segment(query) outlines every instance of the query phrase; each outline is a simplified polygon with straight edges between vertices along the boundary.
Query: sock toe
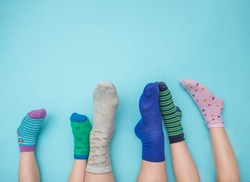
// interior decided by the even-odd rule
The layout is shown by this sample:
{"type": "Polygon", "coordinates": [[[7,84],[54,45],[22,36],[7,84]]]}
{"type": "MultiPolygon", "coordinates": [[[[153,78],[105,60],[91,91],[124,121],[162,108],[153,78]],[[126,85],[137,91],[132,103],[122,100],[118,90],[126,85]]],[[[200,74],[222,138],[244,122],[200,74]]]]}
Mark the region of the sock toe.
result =
{"type": "Polygon", "coordinates": [[[159,90],[157,83],[148,83],[145,87],[143,91],[143,95],[147,97],[151,97],[153,95],[157,95],[158,98],[159,90]]]}
{"type": "Polygon", "coordinates": [[[117,94],[116,89],[113,83],[109,82],[99,82],[96,87],[93,94],[94,98],[94,105],[97,105],[99,108],[101,105],[105,105],[106,109],[108,107],[112,107],[116,108],[118,106],[119,102],[119,98],[117,94]]]}
{"type": "Polygon", "coordinates": [[[153,109],[154,108],[153,106],[157,101],[158,103],[159,92],[158,85],[155,83],[148,83],[145,87],[141,96],[139,106],[142,113],[143,114],[144,112],[148,112],[148,111],[153,109]]]}
{"type": "Polygon", "coordinates": [[[42,109],[38,110],[34,110],[28,113],[28,116],[33,119],[39,119],[47,117],[46,116],[46,110],[45,109],[42,109]]]}
{"type": "Polygon", "coordinates": [[[114,84],[110,82],[99,82],[96,87],[96,89],[103,92],[103,91],[108,92],[114,92],[116,90],[114,84]]]}
{"type": "Polygon", "coordinates": [[[186,80],[188,79],[184,79],[180,81],[181,86],[185,89],[186,87],[186,80]]]}
{"type": "Polygon", "coordinates": [[[146,85],[142,94],[140,98],[139,105],[140,112],[144,121],[150,123],[154,124],[156,122],[161,122],[161,116],[159,106],[159,89],[157,83],[150,83],[146,85]]]}
{"type": "Polygon", "coordinates": [[[192,82],[196,82],[194,80],[187,78],[182,80],[181,79],[180,83],[182,86],[182,87],[186,89],[188,86],[188,85],[194,83],[192,82]]]}
{"type": "Polygon", "coordinates": [[[163,82],[158,82],[158,86],[160,91],[164,91],[168,89],[167,85],[163,82]]]}
{"type": "Polygon", "coordinates": [[[79,113],[72,113],[71,117],[70,118],[71,121],[74,122],[82,122],[86,120],[87,120],[87,116],[78,114],[79,113]]]}

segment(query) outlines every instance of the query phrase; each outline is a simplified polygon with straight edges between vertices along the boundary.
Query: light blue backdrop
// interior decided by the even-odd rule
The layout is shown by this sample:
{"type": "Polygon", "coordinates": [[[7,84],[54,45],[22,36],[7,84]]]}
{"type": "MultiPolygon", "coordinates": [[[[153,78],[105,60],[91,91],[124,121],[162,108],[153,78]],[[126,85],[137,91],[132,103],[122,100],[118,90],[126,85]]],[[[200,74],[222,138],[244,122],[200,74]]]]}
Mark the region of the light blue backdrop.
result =
{"type": "MultiPolygon", "coordinates": [[[[28,1],[0,0],[0,119],[1,123],[0,130],[1,147],[0,152],[0,181],[17,182],[19,156],[16,133],[16,129],[24,115],[32,109],[46,108],[48,114],[38,140],[37,155],[43,182],[55,182],[67,181],[72,164],[73,144],[71,129],[69,125],[69,117],[72,112],[84,113],[92,119],[93,110],[92,93],[95,86],[99,81],[112,81],[116,86],[120,98],[120,102],[116,117],[116,134],[111,145],[112,161],[115,177],[118,182],[135,182],[139,170],[141,158],[141,144],[134,134],[134,127],[140,118],[138,102],[141,93],[144,87],[148,82],[165,81],[171,89],[175,102],[183,111],[183,125],[187,144],[198,168],[202,182],[215,182],[215,169],[208,131],[198,110],[186,92],[181,88],[178,81],[186,77],[198,80],[203,83],[216,94],[224,99],[225,103],[224,117],[226,129],[239,163],[241,179],[242,182],[250,181],[250,147],[249,143],[250,115],[249,109],[250,95],[250,84],[249,80],[250,66],[250,1],[238,0],[186,1],[154,0],[136,0],[117,1],[113,0],[99,1],[95,0],[87,1],[74,0],[70,1],[28,1]]],[[[165,150],[167,165],[167,174],[170,181],[174,181],[170,152],[167,137],[165,143],[165,150]]]]}

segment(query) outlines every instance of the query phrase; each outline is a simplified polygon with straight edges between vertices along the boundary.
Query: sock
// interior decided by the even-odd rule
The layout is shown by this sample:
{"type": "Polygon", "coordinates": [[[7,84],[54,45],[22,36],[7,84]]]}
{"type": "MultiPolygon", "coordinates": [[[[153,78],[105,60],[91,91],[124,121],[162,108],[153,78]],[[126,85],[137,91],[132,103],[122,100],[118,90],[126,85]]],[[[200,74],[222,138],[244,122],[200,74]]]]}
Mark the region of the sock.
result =
{"type": "Polygon", "coordinates": [[[139,105],[140,112],[142,117],[137,124],[135,128],[135,133],[142,143],[142,159],[146,161],[153,162],[160,162],[165,161],[164,148],[164,137],[162,128],[161,115],[159,107],[159,89],[157,83],[150,83],[145,86],[145,87],[143,92],[140,98],[139,105]]]}
{"type": "Polygon", "coordinates": [[[215,95],[204,86],[196,81],[189,79],[185,79],[180,82],[182,86],[190,95],[198,107],[202,114],[208,128],[220,127],[224,127],[224,122],[223,124],[221,113],[222,115],[223,107],[224,107],[223,100],[215,95]]]}
{"type": "Polygon", "coordinates": [[[169,138],[170,143],[174,143],[183,141],[185,140],[184,137],[183,129],[181,123],[182,114],[181,110],[177,107],[175,105],[173,101],[172,96],[170,91],[164,82],[159,82],[158,85],[160,90],[160,94],[159,101],[160,109],[163,119],[165,127],[166,127],[169,138]]]}
{"type": "Polygon", "coordinates": [[[112,171],[110,159],[110,144],[115,128],[114,123],[114,119],[116,111],[118,104],[118,96],[115,87],[112,83],[108,82],[99,83],[94,91],[93,98],[94,96],[94,112],[93,127],[91,131],[90,138],[90,153],[87,166],[86,171],[90,173],[94,173],[98,174],[111,172],[112,171]]]}
{"type": "Polygon", "coordinates": [[[25,116],[21,122],[21,123],[17,130],[18,140],[20,152],[31,152],[35,150],[36,146],[36,141],[37,135],[39,131],[43,121],[45,119],[46,115],[46,111],[45,109],[42,109],[38,110],[34,110],[30,112],[25,116]]]}
{"type": "Polygon", "coordinates": [[[88,116],[77,114],[78,113],[73,113],[70,118],[70,122],[74,139],[74,159],[82,159],[84,160],[88,158],[89,152],[89,136],[91,129],[92,128],[89,119],[86,117],[88,116]]]}

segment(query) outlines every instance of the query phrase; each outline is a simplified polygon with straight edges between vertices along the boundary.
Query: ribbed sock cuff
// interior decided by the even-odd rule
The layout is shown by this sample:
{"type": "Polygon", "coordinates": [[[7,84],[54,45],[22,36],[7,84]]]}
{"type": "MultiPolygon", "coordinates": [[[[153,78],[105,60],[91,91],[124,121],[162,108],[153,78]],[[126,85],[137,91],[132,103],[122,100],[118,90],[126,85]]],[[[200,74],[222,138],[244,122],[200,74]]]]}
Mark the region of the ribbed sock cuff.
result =
{"type": "Polygon", "coordinates": [[[78,155],[74,154],[74,159],[85,160],[87,160],[89,155],[78,155]]]}
{"type": "Polygon", "coordinates": [[[33,152],[34,151],[36,147],[34,146],[19,146],[20,152],[33,152]]]}
{"type": "Polygon", "coordinates": [[[184,135],[184,133],[174,136],[169,136],[169,138],[170,144],[180,142],[185,140],[184,135]]]}
{"type": "Polygon", "coordinates": [[[86,171],[87,172],[91,173],[98,174],[108,173],[112,171],[112,167],[111,166],[103,167],[97,167],[87,166],[86,171]]]}

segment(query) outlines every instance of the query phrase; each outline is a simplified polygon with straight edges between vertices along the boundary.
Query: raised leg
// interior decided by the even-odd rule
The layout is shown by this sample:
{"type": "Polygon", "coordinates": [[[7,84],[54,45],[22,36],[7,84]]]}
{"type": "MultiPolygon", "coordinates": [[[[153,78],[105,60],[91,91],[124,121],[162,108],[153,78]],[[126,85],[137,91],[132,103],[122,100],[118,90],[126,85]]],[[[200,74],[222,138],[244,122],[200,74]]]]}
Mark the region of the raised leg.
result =
{"type": "Polygon", "coordinates": [[[216,168],[217,176],[217,181],[226,182],[239,182],[240,180],[239,172],[238,168],[237,161],[230,143],[225,130],[224,128],[210,128],[209,130],[211,138],[214,156],[216,168]]]}
{"type": "Polygon", "coordinates": [[[167,181],[165,162],[164,145],[164,137],[162,129],[161,115],[159,107],[159,89],[157,83],[150,83],[145,86],[142,96],[141,94],[139,106],[141,115],[141,120],[137,124],[135,128],[135,132],[137,136],[142,142],[142,161],[140,171],[138,175],[138,182],[150,182],[154,181],[159,182],[163,182],[167,181]]]}
{"type": "Polygon", "coordinates": [[[209,129],[210,134],[212,143],[213,151],[216,167],[217,181],[234,182],[240,181],[239,172],[236,158],[224,128],[224,123],[222,119],[222,113],[224,105],[223,100],[214,94],[203,85],[196,81],[189,79],[185,79],[181,81],[182,87],[188,92],[196,104],[200,111],[204,119],[206,124],[209,129]]]}
{"type": "Polygon", "coordinates": [[[37,136],[43,121],[46,116],[46,111],[43,109],[39,110],[35,110],[30,112],[25,116],[21,122],[21,123],[17,130],[19,147],[20,151],[19,170],[19,182],[36,182],[40,181],[40,177],[39,170],[34,152],[36,147],[36,142],[37,136]]]}
{"type": "Polygon", "coordinates": [[[94,182],[99,181],[106,182],[110,182],[114,181],[114,177],[112,171],[111,163],[110,158],[110,143],[115,130],[114,119],[116,111],[118,104],[118,96],[115,87],[112,83],[108,82],[100,82],[97,86],[94,92],[94,115],[93,128],[90,135],[90,155],[87,164],[85,182],[94,182]]]}
{"type": "Polygon", "coordinates": [[[68,182],[83,182],[85,178],[85,173],[86,165],[89,153],[89,135],[92,127],[91,126],[89,119],[85,115],[81,115],[76,113],[73,113],[70,118],[70,122],[72,130],[74,141],[74,161],[71,172],[69,178],[68,182]]]}
{"type": "Polygon", "coordinates": [[[18,181],[21,182],[39,182],[40,180],[40,175],[39,170],[36,159],[34,152],[20,152],[19,169],[19,174],[18,181]]]}
{"type": "Polygon", "coordinates": [[[183,130],[181,122],[182,114],[181,110],[177,107],[175,105],[173,101],[171,93],[167,86],[164,82],[159,82],[158,84],[160,91],[159,101],[160,109],[163,119],[165,127],[166,127],[170,143],[172,159],[174,170],[175,176],[177,181],[186,182],[192,181],[193,182],[199,181],[199,175],[197,169],[185,142],[183,130]]]}

